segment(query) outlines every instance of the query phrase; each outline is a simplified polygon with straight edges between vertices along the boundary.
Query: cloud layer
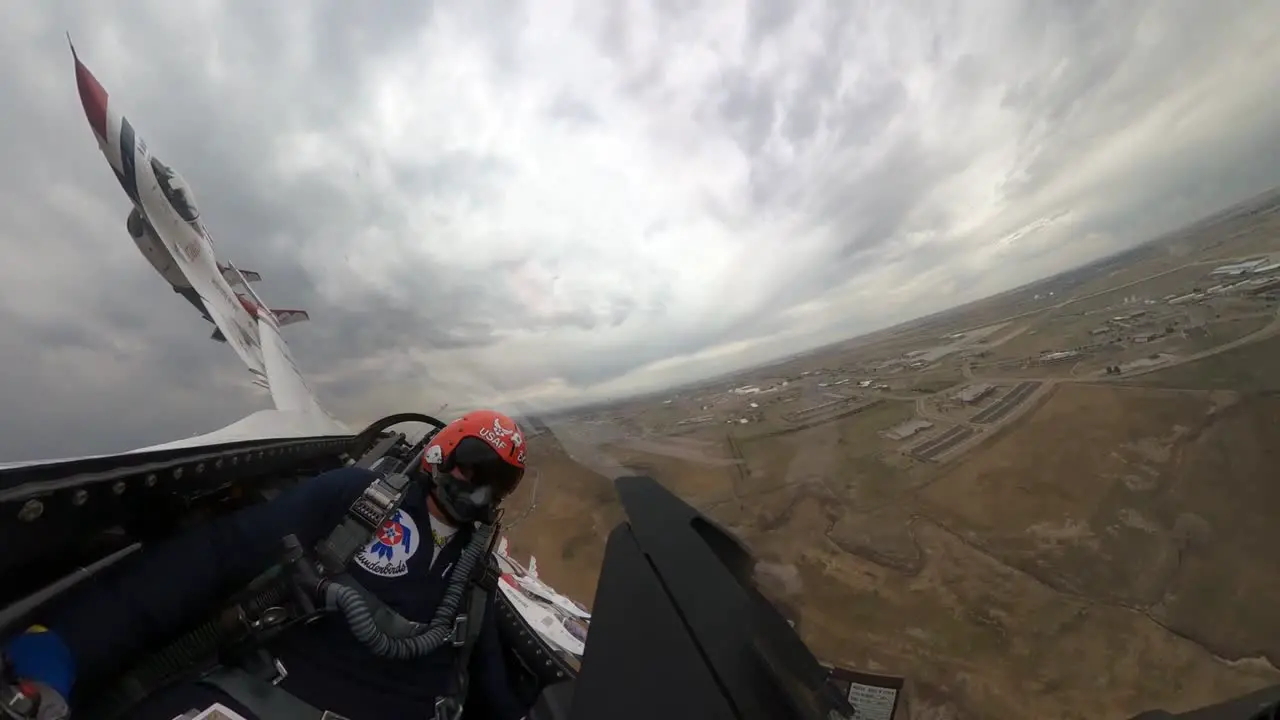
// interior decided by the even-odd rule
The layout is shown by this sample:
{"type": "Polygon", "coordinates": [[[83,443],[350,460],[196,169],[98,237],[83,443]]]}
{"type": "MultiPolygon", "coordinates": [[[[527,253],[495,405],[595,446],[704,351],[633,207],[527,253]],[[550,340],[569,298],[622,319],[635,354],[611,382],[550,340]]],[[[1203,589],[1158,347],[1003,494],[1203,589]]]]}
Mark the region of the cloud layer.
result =
{"type": "Polygon", "coordinates": [[[284,332],[327,407],[355,424],[395,410],[501,402],[546,406],[650,389],[751,364],[979,297],[1119,249],[1280,182],[1280,5],[1253,2],[967,3],[744,0],[736,3],[644,2],[259,3],[150,1],[117,8],[85,2],[28,3],[11,9],[0,32],[0,106],[6,129],[0,177],[0,244],[4,245],[0,402],[8,410],[0,453],[5,459],[114,450],[214,428],[266,403],[228,349],[208,342],[209,327],[152,272],[123,230],[128,206],[83,121],[63,32],[71,31],[83,58],[157,153],[193,185],[221,257],[262,272],[261,294],[273,304],[310,309],[314,320],[284,332]]]}

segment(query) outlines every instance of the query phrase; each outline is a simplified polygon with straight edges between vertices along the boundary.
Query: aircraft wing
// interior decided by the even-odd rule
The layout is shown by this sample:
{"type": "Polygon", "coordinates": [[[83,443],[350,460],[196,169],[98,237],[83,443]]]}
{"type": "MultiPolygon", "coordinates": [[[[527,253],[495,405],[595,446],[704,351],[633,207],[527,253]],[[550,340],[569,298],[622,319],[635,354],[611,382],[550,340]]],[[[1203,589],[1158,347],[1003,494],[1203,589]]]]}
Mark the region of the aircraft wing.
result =
{"type": "Polygon", "coordinates": [[[257,322],[233,296],[225,297],[231,293],[219,291],[225,289],[186,263],[180,258],[177,265],[190,282],[193,288],[199,295],[210,318],[256,379],[264,378],[266,373],[260,337],[255,337],[257,322]]]}
{"type": "Polygon", "coordinates": [[[517,577],[517,581],[526,593],[555,606],[561,611],[582,619],[589,620],[592,615],[579,607],[571,600],[560,594],[540,580],[517,577]]]}
{"type": "Polygon", "coordinates": [[[242,269],[229,264],[219,266],[220,271],[227,282],[232,285],[243,284],[261,281],[261,275],[255,271],[242,269]]]}
{"type": "Polygon", "coordinates": [[[581,659],[585,649],[585,622],[579,632],[583,633],[583,638],[576,637],[569,628],[573,620],[562,616],[551,608],[532,599],[522,590],[514,577],[505,574],[500,578],[499,586],[503,594],[534,631],[546,641],[576,659],[581,659]]]}

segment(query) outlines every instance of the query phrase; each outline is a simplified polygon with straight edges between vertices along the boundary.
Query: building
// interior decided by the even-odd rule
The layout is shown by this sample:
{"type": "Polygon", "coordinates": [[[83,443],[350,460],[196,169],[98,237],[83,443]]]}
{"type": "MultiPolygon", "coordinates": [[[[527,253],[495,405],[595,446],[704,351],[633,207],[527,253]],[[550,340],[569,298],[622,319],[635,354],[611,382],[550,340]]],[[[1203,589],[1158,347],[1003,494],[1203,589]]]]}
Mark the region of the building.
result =
{"type": "Polygon", "coordinates": [[[918,350],[909,351],[902,356],[903,360],[914,361],[908,366],[913,367],[918,363],[922,366],[942,359],[948,355],[957,352],[959,348],[953,345],[947,345],[918,350]]]}
{"type": "Polygon", "coordinates": [[[1268,259],[1264,257],[1233,264],[1221,266],[1210,272],[1211,276],[1236,276],[1246,274],[1254,271],[1269,264],[1268,259]]]}
{"type": "Polygon", "coordinates": [[[984,398],[990,394],[996,389],[994,385],[983,383],[970,385],[953,395],[952,399],[965,404],[972,404],[984,398]]]}
{"type": "Polygon", "coordinates": [[[1080,352],[1073,350],[1050,352],[1043,355],[1038,359],[1041,364],[1050,364],[1067,361],[1075,358],[1079,356],[1080,352]]]}
{"type": "Polygon", "coordinates": [[[933,427],[933,423],[928,421],[916,418],[906,421],[881,432],[882,436],[890,440],[904,440],[918,433],[933,427]]]}

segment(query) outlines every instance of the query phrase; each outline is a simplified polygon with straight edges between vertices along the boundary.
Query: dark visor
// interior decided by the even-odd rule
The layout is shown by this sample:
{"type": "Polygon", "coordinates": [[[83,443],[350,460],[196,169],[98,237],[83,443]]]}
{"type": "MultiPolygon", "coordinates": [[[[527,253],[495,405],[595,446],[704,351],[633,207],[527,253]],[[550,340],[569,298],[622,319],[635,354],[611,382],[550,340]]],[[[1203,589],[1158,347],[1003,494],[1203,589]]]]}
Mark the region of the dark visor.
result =
{"type": "Polygon", "coordinates": [[[477,487],[490,486],[498,499],[504,497],[513,491],[523,476],[523,470],[503,460],[495,450],[486,442],[476,437],[466,437],[459,442],[452,455],[450,467],[441,469],[452,470],[453,465],[469,470],[471,483],[477,487]]]}

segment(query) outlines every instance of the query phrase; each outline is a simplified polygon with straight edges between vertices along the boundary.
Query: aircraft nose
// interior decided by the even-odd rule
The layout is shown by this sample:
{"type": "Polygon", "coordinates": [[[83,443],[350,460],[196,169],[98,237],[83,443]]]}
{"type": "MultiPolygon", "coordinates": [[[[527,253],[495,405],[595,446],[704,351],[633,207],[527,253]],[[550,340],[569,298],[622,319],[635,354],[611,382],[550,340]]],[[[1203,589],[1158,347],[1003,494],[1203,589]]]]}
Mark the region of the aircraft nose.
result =
{"type": "Polygon", "coordinates": [[[107,116],[108,94],[90,71],[76,57],[75,62],[76,79],[78,90],[87,119],[93,130],[101,140],[107,141],[107,116]]]}

